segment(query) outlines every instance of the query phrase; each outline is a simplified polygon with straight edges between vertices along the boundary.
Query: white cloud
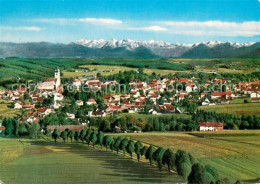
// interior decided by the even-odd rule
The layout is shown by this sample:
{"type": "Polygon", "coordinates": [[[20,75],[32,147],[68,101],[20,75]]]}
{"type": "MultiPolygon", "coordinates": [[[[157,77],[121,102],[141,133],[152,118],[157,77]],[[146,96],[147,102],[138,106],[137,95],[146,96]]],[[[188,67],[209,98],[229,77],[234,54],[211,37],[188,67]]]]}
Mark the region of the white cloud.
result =
{"type": "Polygon", "coordinates": [[[96,18],[82,18],[78,19],[74,19],[77,21],[82,22],[84,22],[96,24],[108,24],[113,25],[118,24],[122,24],[122,21],[120,20],[112,19],[96,18]]]}
{"type": "Polygon", "coordinates": [[[240,36],[249,37],[253,36],[260,35],[260,22],[256,21],[251,21],[239,23],[233,22],[211,21],[203,21],[205,22],[193,21],[182,22],[180,21],[167,21],[165,22],[160,22],[160,25],[161,24],[168,27],[169,33],[175,34],[192,35],[202,35],[200,36],[207,35],[229,36],[240,36]]]}
{"type": "Polygon", "coordinates": [[[17,27],[5,26],[0,26],[1,31],[2,30],[15,31],[37,31],[37,32],[42,30],[40,27],[30,26],[17,27]]]}
{"type": "Polygon", "coordinates": [[[94,24],[101,25],[111,25],[122,24],[122,22],[121,20],[106,18],[79,18],[75,19],[57,18],[43,18],[41,19],[31,19],[30,21],[34,22],[49,23],[56,24],[65,25],[77,22],[81,22],[94,24]]]}
{"type": "Polygon", "coordinates": [[[167,31],[167,29],[163,27],[159,26],[149,26],[147,27],[138,27],[126,28],[129,30],[145,31],[150,31],[154,32],[167,31]]]}

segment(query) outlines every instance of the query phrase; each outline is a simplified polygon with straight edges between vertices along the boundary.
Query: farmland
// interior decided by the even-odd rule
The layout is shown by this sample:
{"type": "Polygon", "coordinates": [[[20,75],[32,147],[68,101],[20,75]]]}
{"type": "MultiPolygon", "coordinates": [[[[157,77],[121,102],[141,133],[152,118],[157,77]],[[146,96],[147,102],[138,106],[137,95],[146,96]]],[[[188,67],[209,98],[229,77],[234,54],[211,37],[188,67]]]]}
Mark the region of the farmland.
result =
{"type": "MultiPolygon", "coordinates": [[[[260,169],[260,131],[225,131],[216,134],[212,133],[207,133],[211,135],[211,136],[202,137],[191,135],[184,133],[177,133],[173,132],[169,133],[138,133],[126,134],[129,136],[137,140],[140,140],[146,143],[155,145],[156,146],[161,146],[165,148],[170,148],[176,151],[176,150],[180,149],[185,150],[193,155],[200,163],[205,164],[209,164],[215,167],[218,171],[220,175],[223,179],[228,178],[230,182],[234,182],[238,179],[249,182],[254,182],[260,179],[259,177],[260,169]]],[[[122,135],[127,136],[124,134],[117,134],[122,135]]]]}
{"type": "Polygon", "coordinates": [[[108,151],[95,149],[88,147],[80,143],[56,143],[41,140],[37,141],[29,139],[0,138],[0,156],[0,180],[6,183],[87,183],[102,183],[106,182],[113,183],[152,183],[165,182],[169,183],[174,182],[183,182],[183,179],[176,174],[169,174],[168,171],[164,170],[160,173],[157,168],[145,163],[139,163],[136,161],[108,151]]]}
{"type": "Polygon", "coordinates": [[[13,117],[19,114],[21,114],[21,110],[15,109],[12,108],[12,102],[10,102],[6,100],[0,100],[0,119],[2,118],[9,117],[13,117]]]}
{"type": "Polygon", "coordinates": [[[207,106],[200,106],[199,108],[200,110],[211,111],[213,112],[214,111],[217,113],[227,113],[241,115],[253,115],[260,114],[260,104],[258,103],[245,103],[243,104],[231,104],[225,105],[207,106]]]}
{"type": "MultiPolygon", "coordinates": [[[[218,72],[245,73],[251,73],[257,71],[259,71],[260,59],[243,59],[239,58],[235,59],[229,58],[231,59],[176,59],[158,58],[154,59],[128,58],[98,58],[94,59],[88,58],[79,58],[75,59],[71,58],[44,58],[40,59],[20,58],[7,58],[3,59],[0,59],[0,84],[4,84],[9,81],[17,80],[19,77],[28,80],[34,79],[39,80],[52,76],[53,68],[59,67],[62,71],[66,70],[64,77],[72,77],[85,75],[85,73],[79,73],[69,72],[71,69],[80,68],[80,66],[84,66],[95,65],[96,68],[104,68],[117,66],[116,71],[120,70],[122,71],[131,69],[135,68],[145,68],[145,72],[149,74],[153,72],[163,74],[181,72],[210,72],[214,71],[218,72]],[[194,71],[188,70],[185,68],[188,64],[196,66],[195,67],[194,71]]],[[[104,75],[111,75],[110,71],[104,75]]]]}
{"type": "MultiPolygon", "coordinates": [[[[81,69],[85,69],[87,68],[93,71],[87,72],[82,72],[64,71],[63,73],[65,78],[72,77],[81,77],[85,75],[95,75],[98,73],[99,73],[104,76],[112,75],[115,74],[119,73],[120,70],[121,72],[133,70],[137,71],[137,68],[121,66],[102,65],[82,65],[78,67],[81,69]],[[106,70],[109,70],[109,72],[106,72],[106,70]]],[[[144,68],[144,73],[151,75],[153,72],[157,74],[175,74],[176,72],[180,72],[180,71],[170,70],[151,69],[144,68]]],[[[181,71],[182,72],[189,72],[187,71],[181,71]]]]}
{"type": "Polygon", "coordinates": [[[138,118],[142,119],[142,120],[147,122],[150,119],[148,118],[159,117],[171,117],[173,116],[178,119],[179,118],[191,118],[191,115],[185,114],[164,114],[158,115],[146,114],[134,113],[128,114],[130,113],[121,113],[116,116],[120,117],[127,116],[131,115],[129,116],[133,116],[137,119],[140,119],[138,118]]]}

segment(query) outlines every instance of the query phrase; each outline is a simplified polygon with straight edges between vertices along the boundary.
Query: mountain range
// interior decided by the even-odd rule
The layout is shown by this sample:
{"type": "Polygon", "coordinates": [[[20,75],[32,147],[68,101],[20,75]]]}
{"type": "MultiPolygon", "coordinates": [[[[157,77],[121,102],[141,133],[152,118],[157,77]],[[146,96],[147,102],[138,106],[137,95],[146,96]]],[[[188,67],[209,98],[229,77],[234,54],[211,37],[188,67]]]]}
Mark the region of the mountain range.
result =
{"type": "Polygon", "coordinates": [[[102,58],[106,57],[111,58],[129,58],[133,57],[138,58],[156,58],[160,57],[167,58],[210,58],[249,57],[260,58],[260,42],[242,43],[238,43],[214,41],[205,42],[190,44],[175,44],[159,41],[136,41],[128,39],[124,39],[118,41],[114,39],[110,40],[86,40],[82,39],[68,44],[57,43],[39,42],[18,43],[4,42],[0,42],[0,57],[14,57],[37,58],[64,58],[62,57],[71,58],[102,58]]]}

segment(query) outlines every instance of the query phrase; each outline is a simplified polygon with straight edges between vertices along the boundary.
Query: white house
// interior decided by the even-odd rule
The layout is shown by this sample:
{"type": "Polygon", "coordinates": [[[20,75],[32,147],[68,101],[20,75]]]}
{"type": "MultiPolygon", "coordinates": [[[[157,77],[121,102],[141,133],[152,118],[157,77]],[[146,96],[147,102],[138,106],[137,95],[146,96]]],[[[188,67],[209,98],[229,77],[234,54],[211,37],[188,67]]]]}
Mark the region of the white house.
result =
{"type": "Polygon", "coordinates": [[[97,104],[95,100],[96,99],[90,99],[87,101],[87,105],[96,105],[97,104]]]}
{"type": "Polygon", "coordinates": [[[81,81],[79,79],[75,79],[72,84],[77,87],[78,91],[79,90],[81,85],[81,81]]]}
{"type": "Polygon", "coordinates": [[[22,109],[22,103],[20,102],[16,102],[14,105],[14,109],[22,109]]]}
{"type": "Polygon", "coordinates": [[[78,106],[83,106],[84,102],[81,100],[77,100],[76,103],[78,106]]]}

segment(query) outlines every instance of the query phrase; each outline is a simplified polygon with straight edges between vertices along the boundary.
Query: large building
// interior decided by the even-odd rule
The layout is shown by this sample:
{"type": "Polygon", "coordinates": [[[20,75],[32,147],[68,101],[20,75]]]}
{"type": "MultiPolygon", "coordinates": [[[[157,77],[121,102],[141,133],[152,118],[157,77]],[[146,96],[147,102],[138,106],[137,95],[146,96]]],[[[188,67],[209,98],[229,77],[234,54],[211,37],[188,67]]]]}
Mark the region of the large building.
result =
{"type": "Polygon", "coordinates": [[[224,129],[224,123],[220,122],[199,122],[198,124],[200,128],[200,131],[219,131],[224,129]]]}
{"type": "Polygon", "coordinates": [[[37,89],[46,91],[50,91],[57,90],[59,89],[61,85],[60,72],[59,68],[56,68],[55,72],[54,73],[55,78],[48,78],[43,82],[37,84],[37,89]]]}

